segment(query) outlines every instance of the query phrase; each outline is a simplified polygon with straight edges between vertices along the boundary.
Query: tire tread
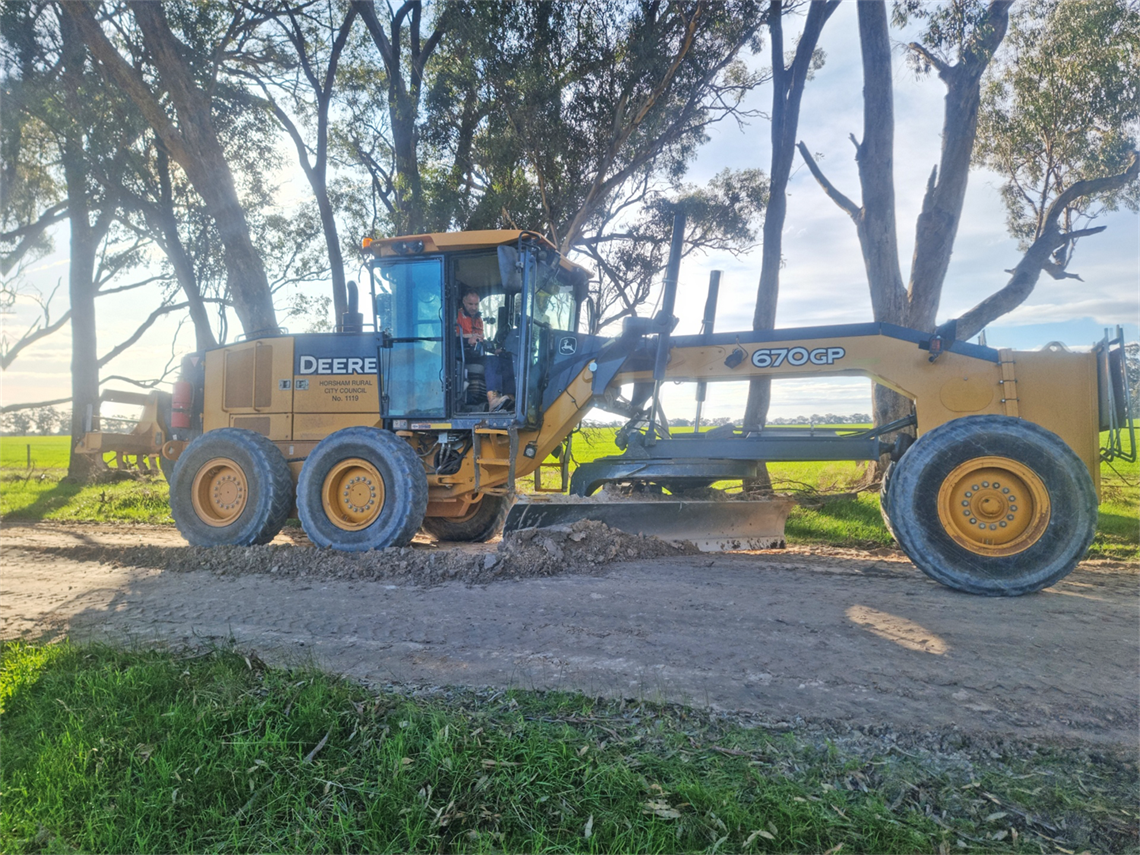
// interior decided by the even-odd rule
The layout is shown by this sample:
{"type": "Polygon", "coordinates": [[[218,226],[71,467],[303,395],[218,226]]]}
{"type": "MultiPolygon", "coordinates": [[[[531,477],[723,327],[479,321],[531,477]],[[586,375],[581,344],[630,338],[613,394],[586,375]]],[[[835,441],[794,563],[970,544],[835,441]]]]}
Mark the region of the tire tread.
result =
{"type": "Polygon", "coordinates": [[[1092,479],[1085,465],[1061,438],[1037,424],[1017,418],[997,415],[963,416],[927,432],[903,455],[892,474],[886,510],[901,548],[924,573],[946,586],[969,593],[990,596],[1015,596],[1038,591],[1056,583],[1074,568],[1091,543],[1096,531],[1097,499],[1092,479]],[[1036,455],[1053,471],[1036,473],[1059,490],[1050,490],[1051,517],[1048,527],[1038,541],[1016,555],[992,557],[975,554],[955,544],[940,526],[935,502],[928,498],[934,486],[924,482],[924,476],[940,456],[957,452],[962,461],[978,456],[1005,456],[1025,462],[1019,455],[1036,455]]]}
{"type": "Polygon", "coordinates": [[[363,551],[394,546],[406,546],[414,537],[422,524],[428,501],[427,479],[422,463],[409,444],[391,432],[377,428],[359,426],[345,428],[327,436],[313,451],[306,461],[297,484],[296,503],[303,528],[311,541],[318,546],[348,551],[363,551]],[[321,484],[312,482],[325,477],[322,469],[327,462],[337,460],[343,446],[354,444],[374,454],[393,472],[392,484],[385,483],[385,492],[392,497],[396,516],[387,523],[378,526],[383,517],[367,528],[357,532],[348,532],[335,528],[328,519],[319,498],[321,484]]]}
{"type": "MultiPolygon", "coordinates": [[[[171,473],[170,504],[176,526],[189,543],[196,546],[261,545],[270,542],[284,526],[293,503],[293,485],[291,471],[279,449],[262,434],[239,428],[220,428],[201,435],[192,441],[178,458],[171,473]],[[194,472],[186,473],[186,467],[198,460],[203,464],[208,457],[232,454],[234,450],[249,456],[255,471],[246,473],[247,481],[264,480],[264,484],[250,500],[253,504],[254,516],[245,527],[235,531],[233,525],[222,528],[215,528],[201,523],[194,511],[189,491],[194,472]]],[[[251,495],[256,490],[250,485],[251,495]]]]}

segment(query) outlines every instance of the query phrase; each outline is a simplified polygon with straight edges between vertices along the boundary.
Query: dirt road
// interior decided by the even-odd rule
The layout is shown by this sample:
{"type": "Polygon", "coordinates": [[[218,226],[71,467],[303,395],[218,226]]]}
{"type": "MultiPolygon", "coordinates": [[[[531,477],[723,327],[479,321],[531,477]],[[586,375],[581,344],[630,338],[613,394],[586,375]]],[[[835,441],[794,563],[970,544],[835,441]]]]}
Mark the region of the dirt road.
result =
{"type": "Polygon", "coordinates": [[[640,547],[590,530],[532,542],[533,551],[490,545],[448,551],[425,543],[355,564],[303,545],[208,553],[187,549],[173,528],[121,526],[40,526],[6,525],[1,535],[0,636],[34,638],[66,632],[74,639],[182,643],[233,641],[274,664],[313,663],[367,682],[572,689],[598,695],[655,698],[750,712],[773,722],[806,719],[1044,738],[1073,738],[1135,747],[1140,716],[1140,578],[1134,565],[1087,563],[1047,592],[1008,600],[961,595],[929,581],[897,554],[810,550],[710,556],[665,549],[652,559],[622,560],[640,547]]]}

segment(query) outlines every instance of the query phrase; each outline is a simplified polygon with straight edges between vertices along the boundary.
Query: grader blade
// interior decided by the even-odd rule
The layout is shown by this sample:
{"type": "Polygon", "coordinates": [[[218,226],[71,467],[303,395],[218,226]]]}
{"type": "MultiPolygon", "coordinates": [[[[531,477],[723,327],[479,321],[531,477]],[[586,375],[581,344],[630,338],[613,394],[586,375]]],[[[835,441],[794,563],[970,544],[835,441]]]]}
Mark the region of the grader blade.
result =
{"type": "Polygon", "coordinates": [[[649,535],[670,541],[689,541],[705,552],[778,548],[785,547],[785,522],[794,502],[786,497],[777,496],[768,499],[728,501],[672,500],[648,501],[544,501],[540,499],[522,499],[513,506],[506,519],[504,532],[563,525],[583,520],[597,521],[629,533],[649,535]]]}

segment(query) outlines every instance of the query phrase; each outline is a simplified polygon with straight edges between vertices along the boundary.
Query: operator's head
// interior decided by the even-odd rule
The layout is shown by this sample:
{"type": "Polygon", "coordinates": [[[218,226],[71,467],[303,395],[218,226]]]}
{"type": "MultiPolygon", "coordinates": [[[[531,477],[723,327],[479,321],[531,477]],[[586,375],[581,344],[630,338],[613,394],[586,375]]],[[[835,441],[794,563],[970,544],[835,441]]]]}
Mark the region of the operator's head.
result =
{"type": "Polygon", "coordinates": [[[478,292],[473,288],[468,287],[463,292],[461,298],[463,309],[468,316],[473,317],[479,313],[479,306],[480,298],[478,292]]]}

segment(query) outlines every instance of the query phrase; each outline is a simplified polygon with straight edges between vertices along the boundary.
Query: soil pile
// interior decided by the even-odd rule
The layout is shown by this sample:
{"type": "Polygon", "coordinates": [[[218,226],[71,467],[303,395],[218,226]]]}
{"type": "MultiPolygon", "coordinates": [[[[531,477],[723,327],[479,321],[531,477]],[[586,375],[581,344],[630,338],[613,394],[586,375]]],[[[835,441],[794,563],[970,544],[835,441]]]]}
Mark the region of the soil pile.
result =
{"type": "Polygon", "coordinates": [[[498,580],[593,572],[614,561],[696,554],[698,550],[690,543],[672,543],[641,535],[632,535],[595,521],[580,521],[571,525],[519,531],[506,535],[496,547],[489,545],[471,549],[420,547],[391,548],[361,553],[273,544],[253,547],[87,546],[48,548],[43,550],[73,559],[116,565],[166,569],[175,572],[207,570],[219,575],[267,574],[289,577],[386,580],[408,585],[429,586],[451,581],[480,584],[498,580]]]}

